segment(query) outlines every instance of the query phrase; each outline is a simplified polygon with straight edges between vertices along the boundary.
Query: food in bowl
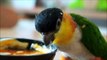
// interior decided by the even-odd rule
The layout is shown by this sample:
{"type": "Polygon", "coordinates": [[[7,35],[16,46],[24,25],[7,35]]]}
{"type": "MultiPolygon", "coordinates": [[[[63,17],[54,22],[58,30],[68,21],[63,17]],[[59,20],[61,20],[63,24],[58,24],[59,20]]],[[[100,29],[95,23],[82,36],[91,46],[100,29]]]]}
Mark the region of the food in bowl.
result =
{"type": "Polygon", "coordinates": [[[42,45],[42,46],[37,43],[33,43],[29,45],[30,44],[27,42],[23,42],[16,40],[18,39],[13,39],[10,38],[6,39],[0,39],[0,55],[5,55],[18,56],[23,56],[32,55],[36,55],[45,54],[51,52],[51,49],[49,49],[44,45],[42,45]],[[27,49],[28,47],[29,46],[29,49],[27,49]]]}
{"type": "Polygon", "coordinates": [[[20,55],[24,56],[31,55],[44,54],[42,52],[29,50],[0,50],[0,54],[5,55],[9,55],[13,56],[11,55],[16,56],[22,56],[20,55]]]}
{"type": "Polygon", "coordinates": [[[57,47],[53,44],[52,44],[48,46],[47,46],[42,42],[38,40],[29,39],[23,38],[0,38],[0,50],[4,50],[4,53],[3,51],[1,52],[0,53],[1,53],[0,56],[0,60],[53,60],[54,57],[56,53],[57,49],[57,47]],[[12,56],[12,52],[15,53],[18,53],[16,55],[14,54],[12,56]],[[6,42],[7,40],[7,43],[6,44],[2,42],[6,42]],[[11,40],[11,44],[10,42],[11,40]]]}
{"type": "Polygon", "coordinates": [[[13,49],[26,49],[28,45],[28,43],[26,42],[21,42],[17,40],[12,38],[13,39],[9,38],[4,38],[6,39],[0,39],[0,50],[13,49]]]}

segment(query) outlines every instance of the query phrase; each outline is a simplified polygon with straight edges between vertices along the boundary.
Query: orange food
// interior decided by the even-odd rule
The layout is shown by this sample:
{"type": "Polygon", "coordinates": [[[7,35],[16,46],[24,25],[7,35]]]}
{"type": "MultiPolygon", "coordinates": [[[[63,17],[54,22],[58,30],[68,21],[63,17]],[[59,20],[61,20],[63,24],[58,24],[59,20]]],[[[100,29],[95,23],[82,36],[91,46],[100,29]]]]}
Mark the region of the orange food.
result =
{"type": "Polygon", "coordinates": [[[36,54],[36,55],[40,54],[44,54],[42,52],[29,50],[0,50],[0,54],[1,52],[2,54],[5,53],[9,53],[9,55],[16,55],[14,56],[19,55],[32,55],[36,54]]]}
{"type": "Polygon", "coordinates": [[[0,43],[0,55],[10,55],[14,56],[12,55],[17,56],[18,54],[18,56],[22,55],[20,56],[24,56],[28,55],[26,56],[31,55],[38,55],[46,53],[48,53],[48,49],[47,48],[43,48],[43,47],[36,43],[34,45],[32,42],[32,46],[33,50],[28,50],[27,48],[29,43],[27,42],[22,42],[15,39],[3,39],[5,40],[1,40],[0,43]]]}

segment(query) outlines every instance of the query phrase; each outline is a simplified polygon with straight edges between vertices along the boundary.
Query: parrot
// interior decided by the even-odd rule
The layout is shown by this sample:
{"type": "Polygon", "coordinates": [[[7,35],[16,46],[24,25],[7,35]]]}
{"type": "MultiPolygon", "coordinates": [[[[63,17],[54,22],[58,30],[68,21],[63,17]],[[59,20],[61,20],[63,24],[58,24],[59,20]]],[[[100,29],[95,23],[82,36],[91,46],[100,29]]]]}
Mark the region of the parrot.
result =
{"type": "Polygon", "coordinates": [[[105,40],[98,27],[95,23],[92,22],[88,19],[84,17],[74,13],[69,13],[65,12],[58,8],[48,8],[42,11],[36,16],[35,21],[35,27],[38,32],[43,36],[43,40],[44,42],[47,46],[51,44],[55,44],[62,53],[65,56],[69,58],[71,58],[71,60],[93,60],[91,59],[96,58],[96,60],[107,60],[107,41],[105,40]]]}

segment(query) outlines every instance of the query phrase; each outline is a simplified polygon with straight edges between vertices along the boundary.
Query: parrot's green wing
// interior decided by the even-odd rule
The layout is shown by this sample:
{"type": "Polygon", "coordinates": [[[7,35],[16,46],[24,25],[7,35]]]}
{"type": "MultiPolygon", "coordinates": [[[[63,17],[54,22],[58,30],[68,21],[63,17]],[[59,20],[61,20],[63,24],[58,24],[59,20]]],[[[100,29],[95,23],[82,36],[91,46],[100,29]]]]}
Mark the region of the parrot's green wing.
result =
{"type": "Polygon", "coordinates": [[[107,42],[106,41],[101,34],[98,28],[95,24],[91,22],[86,18],[76,14],[71,13],[71,15],[76,23],[79,25],[82,33],[82,40],[81,41],[90,52],[94,55],[98,57],[101,57],[105,59],[103,60],[107,60],[107,42]]]}

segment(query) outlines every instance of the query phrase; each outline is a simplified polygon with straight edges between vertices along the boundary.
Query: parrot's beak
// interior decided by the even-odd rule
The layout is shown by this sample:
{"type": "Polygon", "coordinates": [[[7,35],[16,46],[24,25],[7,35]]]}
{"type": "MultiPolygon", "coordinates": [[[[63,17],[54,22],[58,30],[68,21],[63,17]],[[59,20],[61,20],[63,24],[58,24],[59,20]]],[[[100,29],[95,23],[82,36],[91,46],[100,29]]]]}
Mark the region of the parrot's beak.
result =
{"type": "Polygon", "coordinates": [[[47,45],[51,44],[54,40],[54,33],[50,32],[52,33],[44,33],[43,36],[44,34],[43,39],[45,44],[47,45]]]}

